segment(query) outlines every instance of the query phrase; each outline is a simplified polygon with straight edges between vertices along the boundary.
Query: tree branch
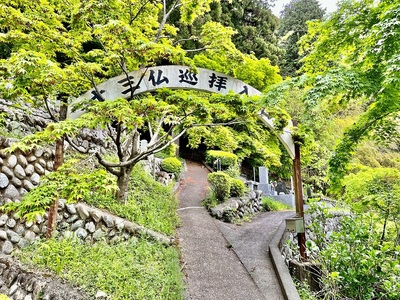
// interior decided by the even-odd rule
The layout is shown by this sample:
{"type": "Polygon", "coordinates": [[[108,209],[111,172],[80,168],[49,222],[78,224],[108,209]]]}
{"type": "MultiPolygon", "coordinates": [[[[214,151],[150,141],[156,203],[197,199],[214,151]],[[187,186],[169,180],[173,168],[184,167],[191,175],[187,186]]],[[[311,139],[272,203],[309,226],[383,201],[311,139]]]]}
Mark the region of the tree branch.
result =
{"type": "Polygon", "coordinates": [[[166,10],[166,2],[167,1],[163,0],[163,18],[161,22],[155,38],[153,42],[157,42],[159,39],[161,35],[161,33],[171,13],[178,7],[182,5],[183,4],[179,3],[179,0],[176,0],[174,4],[173,4],[171,8],[167,13],[166,10]]]}
{"type": "Polygon", "coordinates": [[[196,52],[206,50],[210,48],[207,47],[201,47],[203,48],[191,49],[184,49],[185,52],[196,52]]]}
{"type": "Polygon", "coordinates": [[[121,175],[121,171],[119,171],[115,170],[115,167],[119,167],[118,165],[116,166],[112,166],[112,164],[105,161],[97,151],[95,154],[95,155],[100,165],[101,165],[110,173],[118,177],[121,175]]]}

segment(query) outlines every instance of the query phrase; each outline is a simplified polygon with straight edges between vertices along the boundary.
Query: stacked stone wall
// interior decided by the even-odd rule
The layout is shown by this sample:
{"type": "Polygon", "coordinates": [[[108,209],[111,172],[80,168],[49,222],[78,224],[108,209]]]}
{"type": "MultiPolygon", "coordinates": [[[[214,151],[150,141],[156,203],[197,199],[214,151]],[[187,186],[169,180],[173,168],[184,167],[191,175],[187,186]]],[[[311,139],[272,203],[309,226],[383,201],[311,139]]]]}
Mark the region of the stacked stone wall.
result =
{"type": "MultiPolygon", "coordinates": [[[[11,258],[10,256],[0,255],[0,294],[8,295],[12,300],[28,300],[51,299],[60,299],[77,300],[90,299],[80,289],[74,288],[55,277],[52,274],[35,271],[23,266],[17,261],[11,258]]],[[[98,297],[98,299],[107,299],[98,297]]]]}
{"type": "Polygon", "coordinates": [[[2,150],[10,146],[14,140],[0,137],[0,205],[10,201],[14,201],[21,198],[21,196],[30,191],[31,189],[39,184],[40,178],[42,176],[53,170],[54,160],[54,150],[50,148],[44,149],[38,149],[26,152],[18,151],[11,153],[6,153],[2,150]]]}
{"type": "MultiPolygon", "coordinates": [[[[83,203],[67,204],[65,200],[61,199],[58,206],[57,227],[55,234],[63,237],[70,238],[74,237],[90,243],[103,240],[111,243],[115,243],[126,240],[132,237],[144,234],[157,241],[168,245],[172,243],[173,239],[164,235],[101,210],[87,205],[83,203]]],[[[47,213],[42,217],[37,217],[35,222],[26,222],[22,219],[16,217],[12,214],[2,214],[0,217],[0,248],[3,254],[10,254],[17,248],[23,248],[41,237],[43,237],[46,231],[48,220],[47,213]]]]}
{"type": "Polygon", "coordinates": [[[239,198],[238,197],[232,198],[225,202],[211,209],[210,212],[213,217],[220,219],[226,222],[232,223],[243,218],[244,216],[248,216],[253,214],[262,210],[261,197],[261,191],[251,191],[249,194],[239,198]]]}
{"type": "MultiPolygon", "coordinates": [[[[48,220],[48,214],[38,218],[33,222],[28,222],[18,217],[13,213],[0,213],[0,278],[0,294],[6,294],[12,299],[30,300],[35,299],[89,299],[81,293],[48,274],[42,275],[22,267],[20,263],[11,258],[10,254],[17,249],[25,247],[44,236],[47,228],[48,220]]],[[[174,242],[172,238],[83,203],[68,204],[63,198],[58,203],[57,225],[55,235],[66,238],[77,238],[89,243],[104,241],[111,243],[116,243],[127,240],[135,236],[144,235],[163,244],[169,245],[174,242]]],[[[19,201],[23,195],[39,184],[40,177],[53,170],[54,153],[53,149],[43,149],[26,152],[18,151],[11,153],[4,153],[3,149],[10,146],[15,140],[0,137],[0,205],[13,201],[19,201]]],[[[107,295],[100,291],[95,299],[107,299],[107,295]]]]}

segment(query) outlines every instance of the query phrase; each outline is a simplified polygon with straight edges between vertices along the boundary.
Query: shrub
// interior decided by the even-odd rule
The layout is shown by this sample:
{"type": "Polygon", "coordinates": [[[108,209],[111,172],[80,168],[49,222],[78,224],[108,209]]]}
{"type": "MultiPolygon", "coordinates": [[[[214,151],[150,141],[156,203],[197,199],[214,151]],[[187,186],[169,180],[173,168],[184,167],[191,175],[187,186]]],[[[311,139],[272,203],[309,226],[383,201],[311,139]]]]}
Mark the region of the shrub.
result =
{"type": "Polygon", "coordinates": [[[231,185],[231,178],[226,173],[222,172],[213,172],[215,173],[210,173],[208,176],[208,180],[210,184],[212,190],[215,196],[218,201],[222,202],[228,199],[230,195],[231,185]]]}
{"type": "Polygon", "coordinates": [[[176,177],[178,177],[182,169],[182,163],[175,157],[169,157],[167,158],[166,158],[162,161],[161,166],[162,170],[166,171],[166,172],[175,174],[176,177]]]}
{"type": "Polygon", "coordinates": [[[231,178],[231,183],[230,181],[231,187],[230,192],[230,196],[236,197],[240,197],[244,195],[245,187],[245,185],[243,181],[239,179],[235,178],[231,178]]]}
{"type": "Polygon", "coordinates": [[[231,177],[234,178],[238,178],[240,175],[240,167],[237,163],[237,165],[232,165],[230,166],[226,169],[223,171],[226,173],[231,177]]]}
{"type": "Polygon", "coordinates": [[[323,299],[385,299],[389,300],[400,299],[400,273],[399,246],[394,243],[389,242],[381,244],[381,229],[375,218],[370,214],[359,214],[355,213],[341,217],[339,227],[326,233],[326,226],[328,219],[332,217],[326,206],[319,203],[311,203],[307,213],[313,216],[311,220],[312,224],[308,226],[315,238],[306,242],[309,253],[313,254],[311,258],[315,260],[321,267],[321,276],[320,280],[321,292],[327,296],[323,299]]]}
{"type": "Polygon", "coordinates": [[[399,261],[397,251],[392,245],[381,246],[379,243],[380,235],[377,231],[373,229],[370,222],[366,220],[365,215],[356,216],[344,217],[341,222],[341,227],[339,232],[333,232],[325,248],[320,253],[319,259],[322,263],[322,275],[321,282],[324,290],[330,292],[335,291],[337,299],[399,299],[400,291],[394,291],[393,297],[386,297],[384,290],[382,283],[391,278],[399,277],[400,273],[398,266],[399,261]]]}
{"type": "Polygon", "coordinates": [[[175,156],[177,152],[178,146],[176,144],[172,143],[167,148],[162,151],[155,154],[156,157],[164,159],[166,158],[175,156]]]}
{"type": "Polygon", "coordinates": [[[213,166],[215,161],[220,158],[222,168],[225,169],[231,166],[237,165],[238,163],[238,157],[234,154],[230,152],[213,150],[210,150],[206,152],[206,161],[209,165],[213,166]]]}

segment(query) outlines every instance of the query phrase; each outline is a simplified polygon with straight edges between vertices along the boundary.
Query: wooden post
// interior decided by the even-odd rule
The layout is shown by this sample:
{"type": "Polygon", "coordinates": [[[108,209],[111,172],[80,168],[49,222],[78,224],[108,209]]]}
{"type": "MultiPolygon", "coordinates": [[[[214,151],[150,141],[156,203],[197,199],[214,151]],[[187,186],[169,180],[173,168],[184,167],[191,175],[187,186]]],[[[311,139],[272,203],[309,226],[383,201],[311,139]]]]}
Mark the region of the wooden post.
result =
{"type": "MultiPolygon", "coordinates": [[[[58,207],[58,199],[55,199],[49,210],[48,218],[48,222],[46,230],[46,238],[51,238],[54,229],[56,224],[58,207]]],[[[64,154],[64,137],[56,142],[55,157],[53,171],[55,171],[63,164],[64,154]]],[[[61,99],[60,114],[60,121],[65,120],[67,115],[67,106],[63,99],[61,99]]]]}
{"type": "MultiPolygon", "coordinates": [[[[304,208],[303,191],[302,184],[301,169],[301,165],[300,144],[296,141],[294,141],[295,153],[295,157],[293,161],[294,177],[295,196],[296,204],[296,218],[303,218],[303,224],[305,224],[304,219],[304,208]]],[[[306,241],[305,232],[297,234],[300,256],[303,261],[307,260],[306,247],[306,241]]],[[[297,127],[297,122],[293,124],[297,127]]]]}

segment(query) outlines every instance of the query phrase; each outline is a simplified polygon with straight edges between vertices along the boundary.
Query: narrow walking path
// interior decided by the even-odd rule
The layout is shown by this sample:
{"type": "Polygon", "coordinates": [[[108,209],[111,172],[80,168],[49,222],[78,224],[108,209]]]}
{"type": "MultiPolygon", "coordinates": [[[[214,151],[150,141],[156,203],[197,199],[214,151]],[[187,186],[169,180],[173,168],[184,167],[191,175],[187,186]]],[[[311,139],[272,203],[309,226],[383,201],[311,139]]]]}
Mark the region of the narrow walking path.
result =
{"type": "Polygon", "coordinates": [[[282,220],[294,212],[273,212],[261,213],[250,222],[242,225],[228,224],[212,218],[205,208],[201,207],[201,200],[206,197],[208,190],[207,176],[208,170],[198,163],[187,161],[187,170],[178,192],[178,197],[180,202],[179,209],[182,225],[178,230],[178,238],[181,249],[187,287],[186,300],[217,300],[228,299],[237,300],[241,299],[256,300],[260,299],[283,300],[283,296],[268,254],[268,245],[282,220]]]}

